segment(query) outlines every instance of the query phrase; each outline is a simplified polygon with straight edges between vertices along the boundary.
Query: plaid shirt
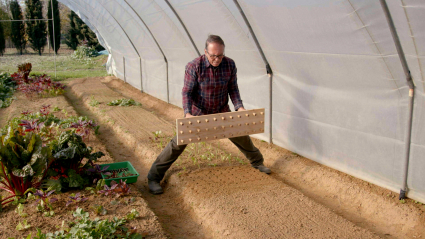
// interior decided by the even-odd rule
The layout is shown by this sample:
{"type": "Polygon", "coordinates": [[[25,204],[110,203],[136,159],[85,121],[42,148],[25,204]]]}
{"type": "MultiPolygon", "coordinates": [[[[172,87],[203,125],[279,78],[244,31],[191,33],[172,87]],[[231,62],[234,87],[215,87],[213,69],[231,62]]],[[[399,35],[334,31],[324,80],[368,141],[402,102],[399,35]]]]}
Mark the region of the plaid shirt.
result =
{"type": "Polygon", "coordinates": [[[189,113],[195,116],[218,113],[230,112],[228,101],[229,95],[236,110],[243,106],[238,87],[236,74],[237,70],[234,61],[228,57],[224,57],[218,67],[214,67],[209,63],[208,58],[204,55],[202,55],[187,64],[185,73],[184,86],[182,91],[184,115],[189,113]]]}

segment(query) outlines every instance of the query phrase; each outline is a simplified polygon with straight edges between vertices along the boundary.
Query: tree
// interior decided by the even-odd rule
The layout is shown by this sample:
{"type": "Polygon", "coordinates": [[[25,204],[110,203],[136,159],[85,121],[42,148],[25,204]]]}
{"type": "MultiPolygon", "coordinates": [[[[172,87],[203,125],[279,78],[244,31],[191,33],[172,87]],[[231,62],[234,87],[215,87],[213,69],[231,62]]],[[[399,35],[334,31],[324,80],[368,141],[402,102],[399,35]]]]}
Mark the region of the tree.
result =
{"type": "Polygon", "coordinates": [[[3,56],[3,54],[5,51],[5,47],[6,47],[5,43],[5,39],[3,25],[1,21],[0,24],[0,56],[3,56]]]}
{"type": "Polygon", "coordinates": [[[64,34],[65,36],[68,31],[70,26],[70,22],[69,15],[71,12],[71,10],[65,5],[59,2],[60,19],[61,26],[62,38],[63,40],[64,34]]]}
{"type": "MultiPolygon", "coordinates": [[[[14,45],[18,52],[22,55],[27,43],[25,36],[25,27],[24,22],[20,21],[13,21],[11,24],[11,38],[14,45]]],[[[12,15],[12,20],[21,20],[23,19],[23,15],[19,3],[15,0],[10,3],[10,11],[12,15]]]]}
{"type": "Polygon", "coordinates": [[[92,47],[93,47],[98,51],[104,50],[104,49],[99,43],[95,34],[76,14],[76,16],[74,19],[78,33],[77,36],[80,42],[85,41],[86,41],[87,46],[92,47]]]}
{"type": "Polygon", "coordinates": [[[79,45],[79,41],[77,37],[78,33],[74,19],[77,17],[78,17],[72,10],[71,13],[69,15],[70,26],[68,31],[65,37],[65,44],[69,46],[68,47],[74,50],[76,50],[78,45],[79,45]]]}
{"type": "MultiPolygon", "coordinates": [[[[30,43],[33,50],[38,52],[40,56],[44,49],[44,48],[47,43],[47,39],[46,38],[47,34],[46,29],[46,24],[44,20],[37,20],[35,21],[27,21],[26,24],[27,28],[26,30],[28,37],[30,43]]],[[[42,10],[42,2],[39,0],[26,0],[26,19],[43,19],[42,10]]]]}
{"type": "MultiPolygon", "coordinates": [[[[48,21],[48,28],[50,45],[55,47],[54,51],[57,55],[57,52],[60,47],[61,29],[60,20],[60,16],[58,2],[57,0],[52,0],[54,12],[53,10],[53,21],[48,21]],[[54,26],[54,31],[53,28],[53,24],[54,26]],[[55,41],[52,40],[54,39],[55,41]]],[[[47,18],[52,18],[52,8],[51,1],[49,1],[48,4],[48,9],[47,18]]]]}
{"type": "Polygon", "coordinates": [[[86,32],[85,38],[87,41],[87,45],[90,47],[94,47],[97,51],[101,51],[106,49],[101,45],[100,44],[97,39],[96,34],[85,24],[84,24],[87,30],[86,32]]]}
{"type": "MultiPolygon", "coordinates": [[[[0,20],[10,20],[8,6],[4,4],[4,3],[0,1],[0,20]]],[[[2,22],[3,26],[4,34],[5,39],[9,38],[11,33],[11,22],[2,22]]]]}

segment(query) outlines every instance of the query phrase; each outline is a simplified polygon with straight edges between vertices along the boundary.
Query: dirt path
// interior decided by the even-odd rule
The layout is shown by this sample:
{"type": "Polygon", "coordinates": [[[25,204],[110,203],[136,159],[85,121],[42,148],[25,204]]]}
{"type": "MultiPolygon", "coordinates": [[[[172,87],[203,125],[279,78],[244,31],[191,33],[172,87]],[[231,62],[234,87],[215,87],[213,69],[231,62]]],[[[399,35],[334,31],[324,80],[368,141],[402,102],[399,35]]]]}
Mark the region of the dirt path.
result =
{"type": "Polygon", "coordinates": [[[228,167],[213,169],[204,169],[178,177],[173,175],[170,182],[183,195],[185,202],[191,206],[199,218],[212,233],[214,238],[219,238],[225,236],[229,238],[380,238],[370,231],[359,227],[334,213],[330,210],[316,203],[298,191],[273,178],[261,173],[249,166],[241,166],[239,167],[228,167]]]}
{"type": "Polygon", "coordinates": [[[152,163],[173,134],[173,126],[176,118],[181,118],[181,109],[142,93],[121,81],[110,77],[103,79],[79,79],[69,83],[73,93],[67,96],[81,114],[89,114],[106,124],[100,137],[116,161],[130,160],[142,176],[137,184],[150,208],[155,212],[164,228],[172,238],[280,238],[284,237],[307,238],[341,237],[346,238],[371,238],[375,237],[418,238],[425,236],[423,206],[408,200],[406,204],[401,204],[390,191],[380,188],[318,164],[278,147],[257,140],[253,140],[265,156],[267,165],[273,169],[273,174],[269,177],[250,168],[235,147],[225,139],[209,144],[191,145],[169,171],[163,184],[166,188],[164,195],[154,196],[148,193],[146,185],[146,175],[152,163]],[[142,103],[142,107],[109,107],[105,103],[120,98],[131,98],[142,103]],[[162,131],[161,136],[154,140],[154,131],[162,131]],[[94,107],[89,104],[96,99],[100,104],[94,107]],[[83,105],[74,104],[83,101],[83,105]]]}

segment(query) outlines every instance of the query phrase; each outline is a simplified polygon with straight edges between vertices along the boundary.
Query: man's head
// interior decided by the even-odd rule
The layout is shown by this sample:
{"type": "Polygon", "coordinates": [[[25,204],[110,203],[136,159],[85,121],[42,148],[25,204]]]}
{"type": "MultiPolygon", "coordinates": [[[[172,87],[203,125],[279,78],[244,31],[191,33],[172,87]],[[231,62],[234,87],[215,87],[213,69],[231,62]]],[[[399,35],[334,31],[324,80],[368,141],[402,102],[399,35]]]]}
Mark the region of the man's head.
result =
{"type": "Polygon", "coordinates": [[[223,40],[219,36],[215,35],[209,35],[206,41],[204,50],[207,57],[211,65],[215,67],[219,66],[224,56],[225,45],[223,40]]]}

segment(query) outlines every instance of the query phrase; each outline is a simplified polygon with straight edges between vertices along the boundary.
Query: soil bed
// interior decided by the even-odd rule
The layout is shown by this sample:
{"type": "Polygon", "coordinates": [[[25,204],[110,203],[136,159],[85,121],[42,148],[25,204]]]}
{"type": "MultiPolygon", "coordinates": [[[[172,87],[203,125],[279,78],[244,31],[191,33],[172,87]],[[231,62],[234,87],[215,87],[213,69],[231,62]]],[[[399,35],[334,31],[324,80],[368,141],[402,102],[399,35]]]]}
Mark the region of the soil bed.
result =
{"type": "MultiPolygon", "coordinates": [[[[131,184],[131,195],[121,197],[117,199],[105,196],[92,194],[88,191],[82,190],[75,190],[59,194],[51,195],[59,200],[52,204],[55,215],[52,217],[46,217],[37,211],[33,201],[24,204],[24,212],[28,214],[28,217],[20,217],[15,211],[16,206],[9,203],[5,206],[0,214],[0,238],[7,238],[11,237],[20,238],[24,238],[29,234],[36,235],[36,228],[40,228],[43,233],[54,232],[61,229],[62,222],[67,222],[76,221],[72,214],[77,206],[90,213],[90,218],[111,219],[115,217],[121,218],[128,214],[132,209],[136,209],[139,213],[139,218],[130,221],[124,226],[129,227],[136,227],[139,233],[147,234],[147,238],[167,238],[155,215],[149,208],[136,187],[131,184]],[[89,200],[76,204],[72,204],[67,207],[65,206],[71,193],[77,193],[79,192],[89,200]],[[99,216],[95,215],[93,207],[95,205],[103,206],[107,210],[107,214],[103,216],[99,216]],[[31,225],[30,229],[19,231],[15,229],[18,223],[23,221],[27,219],[27,223],[31,225]]],[[[42,105],[50,105],[52,109],[57,106],[60,110],[54,113],[57,117],[72,116],[77,116],[77,113],[64,96],[48,98],[40,98],[28,99],[22,94],[18,92],[14,94],[16,98],[10,107],[0,109],[0,126],[2,127],[11,119],[18,116],[24,111],[38,112],[42,105]]],[[[106,148],[98,139],[96,135],[91,135],[87,144],[93,148],[93,151],[103,151],[105,155],[97,161],[101,164],[115,162],[106,148]]],[[[0,191],[3,196],[9,195],[6,192],[0,191]]],[[[65,223],[65,229],[68,223],[65,223]]]]}
{"type": "MultiPolygon", "coordinates": [[[[76,79],[69,82],[66,96],[28,101],[19,97],[8,109],[0,109],[0,126],[4,125],[7,120],[25,110],[36,110],[41,104],[52,104],[75,114],[86,115],[101,125],[98,135],[88,144],[108,155],[100,159],[102,163],[130,161],[140,175],[132,190],[137,198],[137,205],[127,205],[119,210],[105,200],[104,204],[111,212],[110,216],[123,216],[136,206],[142,216],[134,222],[151,237],[192,238],[378,238],[425,238],[424,206],[411,200],[400,203],[394,193],[326,167],[279,147],[254,139],[254,143],[265,157],[265,164],[272,169],[272,175],[265,175],[250,167],[248,162],[229,140],[220,140],[209,143],[189,144],[185,151],[167,173],[162,184],[166,192],[161,195],[152,195],[148,192],[146,176],[152,163],[174,134],[175,118],[182,118],[182,109],[145,94],[114,77],[76,79]],[[106,105],[111,101],[124,98],[131,99],[142,104],[141,106],[120,107],[106,105]]],[[[55,217],[49,219],[33,212],[34,217],[49,220],[51,224],[46,223],[45,231],[60,225],[62,218],[70,219],[71,215],[59,211],[55,217]]],[[[21,237],[38,225],[35,221],[32,229],[24,233],[14,231],[17,221],[7,222],[1,218],[0,233],[6,229],[21,237]]],[[[13,206],[8,206],[2,216],[16,217],[13,206]]],[[[89,211],[89,205],[97,203],[103,197],[95,197],[83,203],[89,211]]],[[[60,196],[66,198],[67,193],[60,196]]]]}
{"type": "MultiPolygon", "coordinates": [[[[228,208],[222,205],[235,203],[240,204],[257,192],[258,188],[245,188],[239,199],[226,197],[228,181],[224,180],[213,185],[209,184],[202,190],[187,190],[188,184],[185,178],[199,170],[209,168],[217,172],[228,166],[247,167],[247,161],[227,139],[202,144],[191,144],[167,173],[163,184],[165,191],[164,195],[154,196],[148,194],[146,176],[152,163],[172,136],[176,118],[182,118],[182,109],[145,94],[114,77],[92,79],[76,79],[71,84],[73,102],[84,101],[81,109],[91,113],[99,120],[108,123],[108,134],[102,134],[101,137],[114,157],[125,156],[125,160],[131,161],[144,181],[137,184],[142,192],[152,210],[156,213],[165,230],[174,238],[213,238],[222,237],[237,238],[242,235],[255,236],[250,233],[253,219],[249,219],[245,227],[229,223],[228,208]],[[224,188],[222,192],[217,192],[214,198],[222,203],[211,205],[207,211],[195,210],[191,204],[209,198],[203,194],[214,190],[216,188],[224,188]],[[143,105],[141,106],[112,108],[105,105],[109,102],[121,98],[133,99],[143,105]],[[93,98],[100,102],[96,107],[89,105],[93,98]],[[154,137],[155,132],[162,132],[161,137],[154,137]],[[220,196],[227,199],[221,201],[220,196]]],[[[305,204],[312,205],[301,218],[308,218],[309,213],[327,210],[341,217],[346,225],[352,225],[359,230],[367,229],[366,235],[394,238],[417,238],[425,235],[424,228],[424,206],[411,200],[401,204],[396,198],[394,193],[370,184],[316,163],[284,149],[254,139],[254,143],[261,151],[265,157],[265,164],[273,169],[272,177],[276,190],[289,186],[299,191],[294,194],[306,201],[305,204]]],[[[263,191],[266,202],[283,206],[270,209],[270,215],[259,214],[260,218],[281,214],[283,209],[291,211],[291,197],[274,197],[263,191]]],[[[282,229],[281,225],[292,225],[291,229],[303,231],[297,226],[311,224],[293,225],[291,220],[276,216],[277,220],[273,220],[274,226],[260,223],[254,231],[261,231],[272,238],[276,230],[282,229]]],[[[263,206],[261,202],[257,200],[258,205],[254,203],[249,205],[252,209],[261,211],[263,206]]],[[[335,224],[335,234],[343,226],[335,224]]],[[[355,234],[345,234],[341,237],[356,237],[355,234]]],[[[325,226],[319,234],[332,229],[325,226]]],[[[237,221],[243,218],[235,217],[232,221],[237,221]]],[[[289,234],[281,234],[281,236],[296,236],[289,234]]],[[[298,211],[292,207],[293,211],[298,211]]]]}

